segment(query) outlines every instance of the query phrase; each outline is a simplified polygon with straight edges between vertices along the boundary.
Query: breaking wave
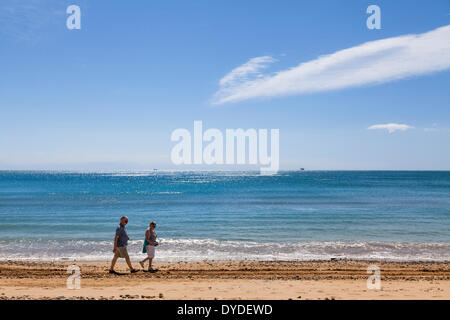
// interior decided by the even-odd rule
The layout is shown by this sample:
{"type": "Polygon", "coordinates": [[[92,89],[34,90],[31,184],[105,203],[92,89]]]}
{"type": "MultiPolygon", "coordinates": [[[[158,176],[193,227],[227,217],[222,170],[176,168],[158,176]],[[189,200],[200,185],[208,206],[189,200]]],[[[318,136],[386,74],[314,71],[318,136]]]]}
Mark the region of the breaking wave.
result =
{"type": "MultiPolygon", "coordinates": [[[[244,261],[248,260],[271,261],[302,261],[338,259],[373,260],[402,261],[450,261],[450,244],[441,243],[366,242],[328,241],[267,243],[240,241],[225,241],[210,239],[160,239],[161,244],[157,249],[156,259],[161,262],[198,261],[244,261]]],[[[39,240],[0,240],[0,260],[61,261],[106,261],[112,259],[112,241],[39,240]]],[[[141,259],[145,255],[141,253],[143,241],[130,241],[128,251],[132,260],[141,259]]]]}

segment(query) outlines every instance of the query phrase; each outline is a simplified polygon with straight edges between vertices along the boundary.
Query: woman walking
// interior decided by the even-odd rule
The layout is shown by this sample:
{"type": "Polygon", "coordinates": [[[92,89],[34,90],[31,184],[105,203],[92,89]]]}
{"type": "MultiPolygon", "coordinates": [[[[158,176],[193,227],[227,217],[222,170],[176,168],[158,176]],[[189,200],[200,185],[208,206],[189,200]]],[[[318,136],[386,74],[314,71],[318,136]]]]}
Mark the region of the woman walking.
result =
{"type": "Polygon", "coordinates": [[[146,230],[144,243],[143,248],[143,253],[147,253],[147,258],[139,262],[142,268],[145,269],[145,265],[143,264],[148,260],[149,262],[148,272],[155,272],[158,270],[152,268],[152,261],[155,255],[155,248],[158,244],[157,240],[156,242],[157,235],[155,231],[154,233],[154,229],[156,228],[156,224],[153,220],[150,224],[148,229],[146,230]]]}

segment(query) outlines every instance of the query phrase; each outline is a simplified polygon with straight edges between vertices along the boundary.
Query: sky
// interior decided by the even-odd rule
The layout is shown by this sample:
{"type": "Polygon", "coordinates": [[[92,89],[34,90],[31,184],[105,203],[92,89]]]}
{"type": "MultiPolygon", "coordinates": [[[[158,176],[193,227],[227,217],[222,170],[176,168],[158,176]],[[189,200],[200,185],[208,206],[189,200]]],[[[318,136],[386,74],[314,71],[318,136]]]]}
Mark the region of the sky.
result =
{"type": "Polygon", "coordinates": [[[0,170],[173,170],[247,169],[253,166],[174,165],[169,157],[176,142],[171,141],[171,133],[180,127],[193,131],[194,121],[202,120],[204,129],[279,129],[281,170],[295,170],[302,167],[308,170],[450,170],[450,4],[449,0],[421,1],[269,1],[199,0],[195,1],[9,0],[0,3],[0,170]],[[81,12],[81,29],[67,29],[68,5],[79,5],[81,12]],[[368,29],[366,22],[370,15],[365,11],[369,5],[377,5],[381,12],[381,29],[368,29]]]}

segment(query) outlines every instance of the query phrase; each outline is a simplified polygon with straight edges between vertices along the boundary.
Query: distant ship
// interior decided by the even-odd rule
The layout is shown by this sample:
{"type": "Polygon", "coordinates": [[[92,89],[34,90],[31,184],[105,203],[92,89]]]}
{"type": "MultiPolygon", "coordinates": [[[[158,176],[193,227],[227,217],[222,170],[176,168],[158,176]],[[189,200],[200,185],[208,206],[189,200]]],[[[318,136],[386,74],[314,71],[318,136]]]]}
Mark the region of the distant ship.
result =
{"type": "Polygon", "coordinates": [[[300,171],[304,171],[305,169],[304,168],[300,168],[300,171]]]}

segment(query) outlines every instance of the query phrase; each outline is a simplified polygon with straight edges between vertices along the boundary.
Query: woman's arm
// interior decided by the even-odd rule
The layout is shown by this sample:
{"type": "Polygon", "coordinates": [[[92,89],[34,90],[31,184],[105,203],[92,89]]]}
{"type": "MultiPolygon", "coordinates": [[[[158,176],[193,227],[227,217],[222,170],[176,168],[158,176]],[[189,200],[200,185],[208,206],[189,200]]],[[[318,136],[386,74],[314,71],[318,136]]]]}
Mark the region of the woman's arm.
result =
{"type": "Polygon", "coordinates": [[[147,242],[152,245],[154,246],[158,244],[157,243],[151,240],[150,239],[150,230],[147,230],[145,235],[146,237],[147,242]]]}

